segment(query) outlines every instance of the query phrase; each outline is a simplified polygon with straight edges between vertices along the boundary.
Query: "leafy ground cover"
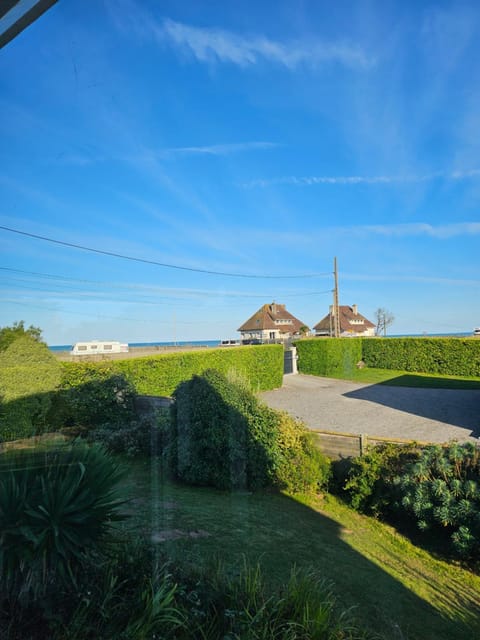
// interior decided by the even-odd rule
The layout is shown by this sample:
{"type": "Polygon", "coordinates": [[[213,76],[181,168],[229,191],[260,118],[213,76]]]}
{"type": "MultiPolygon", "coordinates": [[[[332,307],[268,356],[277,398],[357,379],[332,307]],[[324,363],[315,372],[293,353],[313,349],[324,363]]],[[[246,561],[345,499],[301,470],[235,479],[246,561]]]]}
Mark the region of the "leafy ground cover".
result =
{"type": "Polygon", "coordinates": [[[361,383],[384,384],[390,386],[395,386],[427,388],[480,390],[480,378],[474,377],[449,376],[438,374],[427,374],[393,370],[364,367],[363,369],[356,369],[347,375],[328,375],[330,377],[349,380],[361,383]]]}
{"type": "Polygon", "coordinates": [[[272,588],[286,583],[292,567],[315,571],[333,583],[341,607],[355,607],[355,615],[364,625],[388,638],[403,640],[472,640],[480,635],[480,578],[457,565],[438,560],[427,552],[414,546],[391,527],[353,511],[334,497],[294,499],[285,495],[268,493],[227,493],[209,489],[183,487],[162,480],[161,461],[155,460],[129,462],[131,471],[125,482],[125,491],[130,500],[125,509],[131,516],[125,525],[153,540],[161,551],[170,557],[199,566],[220,562],[227,571],[237,572],[246,558],[251,564],[260,563],[272,588]]]}

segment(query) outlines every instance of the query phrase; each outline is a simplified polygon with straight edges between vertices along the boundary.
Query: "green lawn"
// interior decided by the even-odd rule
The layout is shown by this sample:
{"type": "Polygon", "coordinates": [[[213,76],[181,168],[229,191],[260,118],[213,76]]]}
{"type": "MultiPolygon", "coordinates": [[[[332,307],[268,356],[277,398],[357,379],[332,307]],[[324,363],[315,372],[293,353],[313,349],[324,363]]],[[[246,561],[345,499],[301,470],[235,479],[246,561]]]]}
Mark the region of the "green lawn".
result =
{"type": "Polygon", "coordinates": [[[461,568],[436,559],[416,547],[390,527],[355,512],[333,497],[303,500],[275,494],[229,494],[207,489],[183,487],[162,481],[158,462],[132,462],[125,488],[131,500],[126,509],[131,517],[125,526],[154,540],[172,558],[197,564],[209,564],[213,560],[222,560],[227,570],[239,568],[245,555],[251,562],[260,562],[268,579],[277,586],[285,581],[292,565],[314,569],[327,580],[334,582],[334,589],[342,606],[354,606],[356,616],[361,622],[390,640],[471,640],[480,637],[480,578],[461,568]]]}
{"type": "Polygon", "coordinates": [[[480,378],[473,377],[448,376],[441,374],[427,374],[365,367],[362,369],[357,369],[350,375],[328,376],[340,379],[344,379],[362,383],[382,384],[392,386],[398,386],[424,388],[459,389],[474,390],[480,390],[480,378]]]}

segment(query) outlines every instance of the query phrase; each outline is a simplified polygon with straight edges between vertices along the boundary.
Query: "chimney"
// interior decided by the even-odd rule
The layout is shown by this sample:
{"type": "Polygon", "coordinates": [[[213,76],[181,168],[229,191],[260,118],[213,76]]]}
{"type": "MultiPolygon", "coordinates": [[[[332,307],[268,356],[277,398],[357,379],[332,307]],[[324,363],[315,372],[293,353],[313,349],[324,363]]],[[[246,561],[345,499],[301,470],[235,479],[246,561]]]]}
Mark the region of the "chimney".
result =
{"type": "Polygon", "coordinates": [[[358,308],[357,304],[353,304],[352,307],[353,313],[354,315],[358,315],[358,308]]]}

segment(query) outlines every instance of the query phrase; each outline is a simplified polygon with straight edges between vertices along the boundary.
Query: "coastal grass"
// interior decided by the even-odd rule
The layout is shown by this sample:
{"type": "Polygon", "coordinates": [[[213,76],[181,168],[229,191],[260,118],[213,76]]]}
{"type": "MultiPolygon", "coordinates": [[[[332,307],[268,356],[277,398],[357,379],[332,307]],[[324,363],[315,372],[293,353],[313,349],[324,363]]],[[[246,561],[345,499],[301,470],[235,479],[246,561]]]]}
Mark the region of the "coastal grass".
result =
{"type": "Polygon", "coordinates": [[[406,387],[469,390],[480,390],[480,377],[452,376],[441,374],[413,373],[412,372],[364,367],[361,369],[356,369],[344,375],[329,375],[330,378],[343,379],[360,383],[375,384],[381,384],[389,386],[397,386],[406,387]]]}
{"type": "Polygon", "coordinates": [[[130,500],[125,509],[130,517],[124,526],[154,542],[161,553],[176,561],[200,568],[220,562],[227,572],[239,572],[245,561],[252,565],[259,563],[272,590],[285,584],[293,567],[314,571],[332,584],[340,608],[353,608],[353,614],[361,624],[385,638],[403,640],[465,640],[480,637],[480,577],[455,564],[448,563],[415,546],[391,527],[354,511],[334,497],[294,497],[273,493],[229,493],[203,488],[194,488],[173,484],[164,479],[161,461],[154,459],[130,462],[130,472],[123,489],[130,500]]]}

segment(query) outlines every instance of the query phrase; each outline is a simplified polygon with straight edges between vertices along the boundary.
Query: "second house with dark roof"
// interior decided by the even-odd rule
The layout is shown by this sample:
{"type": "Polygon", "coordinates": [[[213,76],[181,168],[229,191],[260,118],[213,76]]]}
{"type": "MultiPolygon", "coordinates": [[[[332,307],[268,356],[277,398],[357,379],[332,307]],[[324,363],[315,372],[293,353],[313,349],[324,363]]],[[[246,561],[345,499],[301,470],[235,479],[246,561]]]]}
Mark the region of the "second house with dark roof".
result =
{"type": "Polygon", "coordinates": [[[308,327],[300,320],[287,311],[285,305],[273,302],[270,304],[265,304],[248,319],[238,330],[241,334],[241,344],[250,344],[283,343],[287,342],[291,338],[300,336],[308,331],[308,327]]]}

